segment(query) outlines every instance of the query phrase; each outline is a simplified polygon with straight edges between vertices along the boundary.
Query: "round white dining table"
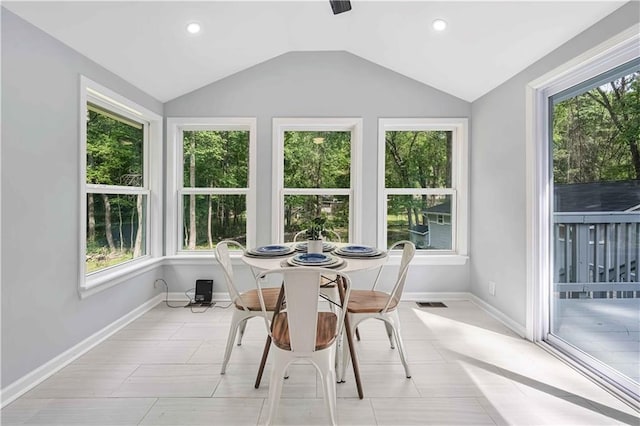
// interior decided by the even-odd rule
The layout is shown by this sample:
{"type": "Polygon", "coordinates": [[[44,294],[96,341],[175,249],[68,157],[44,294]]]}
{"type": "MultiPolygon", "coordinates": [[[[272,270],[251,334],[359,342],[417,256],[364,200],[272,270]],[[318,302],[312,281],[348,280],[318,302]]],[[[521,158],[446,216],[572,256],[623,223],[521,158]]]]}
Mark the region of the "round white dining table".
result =
{"type": "MultiPolygon", "coordinates": [[[[359,257],[347,257],[335,256],[343,259],[343,263],[339,266],[332,269],[345,273],[364,271],[380,268],[386,263],[388,255],[386,253],[382,256],[378,256],[369,258],[359,257]]],[[[286,261],[300,252],[295,251],[287,255],[281,256],[256,256],[245,253],[242,257],[243,262],[253,268],[260,270],[267,270],[276,269],[284,267],[305,267],[303,266],[292,266],[286,261]]],[[[363,390],[359,372],[359,366],[351,333],[346,333],[358,394],[360,399],[364,398],[363,390]]],[[[255,385],[255,389],[259,387],[262,375],[271,343],[271,339],[269,335],[265,346],[255,385]]],[[[278,312],[285,293],[281,290],[274,316],[278,312]]],[[[341,298],[343,297],[344,291],[344,283],[339,279],[337,283],[341,298]]],[[[345,315],[345,329],[349,331],[349,315],[345,315]]],[[[337,245],[343,246],[347,244],[337,245]]]]}
{"type": "MultiPolygon", "coordinates": [[[[385,264],[387,260],[387,255],[383,256],[367,258],[340,257],[342,256],[333,255],[342,259],[345,262],[334,270],[346,273],[369,270],[379,268],[385,264]]],[[[268,270],[291,266],[285,261],[300,253],[295,251],[290,254],[285,256],[255,256],[244,254],[241,260],[246,264],[258,270],[268,270]]]]}

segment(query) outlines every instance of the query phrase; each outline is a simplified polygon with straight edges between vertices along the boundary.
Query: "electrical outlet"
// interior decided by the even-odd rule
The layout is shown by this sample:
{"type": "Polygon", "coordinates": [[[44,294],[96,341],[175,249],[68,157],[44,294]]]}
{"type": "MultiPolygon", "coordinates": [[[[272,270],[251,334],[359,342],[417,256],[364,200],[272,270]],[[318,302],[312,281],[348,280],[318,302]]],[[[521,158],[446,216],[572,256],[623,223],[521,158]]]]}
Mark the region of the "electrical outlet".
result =
{"type": "Polygon", "coordinates": [[[495,296],[495,293],[496,283],[492,281],[489,281],[489,294],[493,296],[495,296]]]}

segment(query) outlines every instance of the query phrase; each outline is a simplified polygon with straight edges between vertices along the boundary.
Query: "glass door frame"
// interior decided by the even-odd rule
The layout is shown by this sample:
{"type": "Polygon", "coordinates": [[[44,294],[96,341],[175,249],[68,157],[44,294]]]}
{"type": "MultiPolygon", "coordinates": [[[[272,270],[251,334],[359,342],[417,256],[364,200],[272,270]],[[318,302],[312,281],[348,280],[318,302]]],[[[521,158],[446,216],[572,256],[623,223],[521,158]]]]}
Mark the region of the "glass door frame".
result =
{"type": "Polygon", "coordinates": [[[550,124],[551,120],[549,102],[551,96],[626,63],[638,57],[638,45],[640,41],[640,25],[637,24],[528,84],[526,88],[526,179],[527,225],[526,240],[527,254],[526,265],[527,269],[526,338],[537,343],[549,343],[569,357],[575,364],[580,365],[597,377],[603,379],[616,390],[637,401],[638,396],[632,381],[602,363],[598,362],[565,342],[551,336],[551,299],[552,267],[551,262],[553,251],[551,239],[552,219],[551,192],[553,188],[552,179],[552,160],[550,156],[550,124]]]}

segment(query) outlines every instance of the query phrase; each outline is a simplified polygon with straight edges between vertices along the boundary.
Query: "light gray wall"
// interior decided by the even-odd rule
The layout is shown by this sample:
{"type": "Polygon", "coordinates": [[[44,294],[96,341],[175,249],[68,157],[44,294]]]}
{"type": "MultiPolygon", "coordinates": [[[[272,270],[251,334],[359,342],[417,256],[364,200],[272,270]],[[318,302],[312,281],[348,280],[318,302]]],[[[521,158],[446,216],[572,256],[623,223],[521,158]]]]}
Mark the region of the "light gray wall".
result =
{"type": "MultiPolygon", "coordinates": [[[[474,117],[471,129],[471,262],[470,266],[414,266],[409,273],[407,291],[444,292],[471,291],[524,326],[525,304],[525,223],[524,90],[525,84],[638,21],[638,3],[627,5],[482,98],[471,104],[344,52],[291,52],[164,104],[165,116],[254,116],[258,118],[258,204],[266,206],[258,224],[258,244],[271,241],[271,121],[273,117],[363,117],[364,127],[364,243],[375,243],[376,212],[377,158],[377,121],[379,117],[474,117]],[[486,281],[497,281],[496,297],[488,296],[486,281]]],[[[2,388],[45,363],[154,296],[153,280],[163,273],[175,292],[191,288],[196,278],[216,278],[216,291],[222,291],[220,271],[208,264],[175,265],[143,275],[81,301],[77,293],[79,199],[78,195],[79,153],[79,77],[80,73],[162,115],[161,103],[2,8],[2,318],[2,388]]]]}
{"type": "Polygon", "coordinates": [[[162,104],[98,65],[2,8],[2,151],[1,155],[2,209],[2,315],[2,384],[3,388],[129,312],[157,294],[152,285],[155,276],[162,271],[148,273],[83,300],[79,300],[77,274],[79,266],[79,198],[79,75],[84,75],[159,114],[164,110],[162,104]]]}
{"type": "MultiPolygon", "coordinates": [[[[377,220],[377,168],[378,118],[401,117],[470,117],[470,103],[379,66],[349,53],[348,52],[290,52],[171,101],[165,104],[165,117],[257,117],[258,194],[257,203],[261,207],[257,227],[257,244],[271,243],[272,135],[272,118],[277,117],[361,117],[363,121],[363,194],[363,243],[375,244],[377,220]]],[[[468,291],[468,270],[466,266],[412,267],[407,282],[407,291],[468,291]]],[[[172,272],[179,291],[193,286],[195,278],[205,278],[206,268],[200,271],[176,266],[172,272]]],[[[217,285],[215,291],[223,291],[217,285]]]]}
{"type": "Polygon", "coordinates": [[[627,4],[484,96],[473,102],[472,107],[473,124],[471,134],[471,251],[470,284],[473,293],[524,327],[526,304],[526,204],[525,169],[525,86],[530,82],[624,30],[640,20],[640,3],[632,2],[627,4]],[[487,282],[491,280],[496,282],[496,296],[489,295],[487,282]]]}

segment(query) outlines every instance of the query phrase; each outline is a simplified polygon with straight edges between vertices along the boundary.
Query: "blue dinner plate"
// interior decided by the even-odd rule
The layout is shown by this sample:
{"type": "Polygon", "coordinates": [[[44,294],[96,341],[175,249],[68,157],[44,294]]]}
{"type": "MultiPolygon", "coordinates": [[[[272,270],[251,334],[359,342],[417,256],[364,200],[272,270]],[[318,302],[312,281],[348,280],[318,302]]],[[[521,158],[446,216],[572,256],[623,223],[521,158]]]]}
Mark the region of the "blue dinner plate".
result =
{"type": "Polygon", "coordinates": [[[355,245],[351,245],[340,248],[340,252],[351,254],[370,254],[375,252],[375,249],[371,247],[367,246],[355,245]]]}
{"type": "Polygon", "coordinates": [[[322,253],[302,253],[294,256],[293,260],[300,263],[313,264],[321,264],[326,263],[331,261],[332,259],[331,257],[322,253]]]}
{"type": "Polygon", "coordinates": [[[281,253],[286,252],[290,250],[290,247],[282,245],[267,245],[269,246],[264,246],[256,248],[254,251],[260,253],[281,253]]]}

